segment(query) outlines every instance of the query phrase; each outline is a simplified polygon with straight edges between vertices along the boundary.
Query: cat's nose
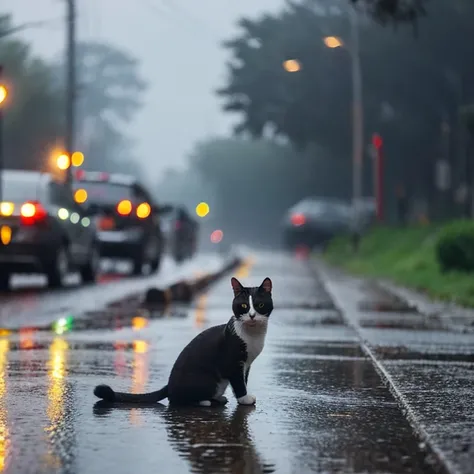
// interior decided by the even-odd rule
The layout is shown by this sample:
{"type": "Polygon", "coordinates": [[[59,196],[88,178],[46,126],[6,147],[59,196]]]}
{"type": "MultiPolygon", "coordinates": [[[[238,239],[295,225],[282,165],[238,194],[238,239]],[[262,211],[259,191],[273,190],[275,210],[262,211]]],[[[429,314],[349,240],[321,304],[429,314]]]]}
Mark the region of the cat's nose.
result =
{"type": "Polygon", "coordinates": [[[249,313],[249,317],[252,319],[254,319],[256,315],[255,314],[254,312],[253,314],[249,313]]]}

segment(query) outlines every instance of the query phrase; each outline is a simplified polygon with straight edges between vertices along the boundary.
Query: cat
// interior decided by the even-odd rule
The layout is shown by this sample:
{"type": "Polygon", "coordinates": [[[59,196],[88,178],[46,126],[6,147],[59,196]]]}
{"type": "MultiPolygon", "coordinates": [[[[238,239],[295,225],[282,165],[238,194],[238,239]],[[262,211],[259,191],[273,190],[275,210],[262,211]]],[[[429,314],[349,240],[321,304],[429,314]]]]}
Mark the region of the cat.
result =
{"type": "Polygon", "coordinates": [[[256,397],[246,392],[250,368],[255,359],[263,350],[269,317],[273,310],[272,289],[272,281],[267,276],[259,287],[245,287],[233,276],[230,283],[234,293],[232,305],[233,314],[228,323],[208,328],[195,337],[182,351],[176,360],[169,376],[168,384],[158,391],[144,394],[135,394],[116,392],[108,385],[99,385],[94,388],[94,395],[108,402],[123,403],[143,403],[158,402],[167,398],[172,405],[198,405],[202,406],[225,405],[228,401],[224,394],[230,384],[238,403],[242,405],[255,405],[256,397]]]}

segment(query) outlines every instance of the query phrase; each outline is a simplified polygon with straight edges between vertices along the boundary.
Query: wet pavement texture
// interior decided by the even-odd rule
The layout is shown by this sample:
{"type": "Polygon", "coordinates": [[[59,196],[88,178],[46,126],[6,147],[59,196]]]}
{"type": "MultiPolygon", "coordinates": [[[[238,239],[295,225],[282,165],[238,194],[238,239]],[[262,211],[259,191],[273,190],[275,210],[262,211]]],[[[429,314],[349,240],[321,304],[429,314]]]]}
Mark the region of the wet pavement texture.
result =
{"type": "Polygon", "coordinates": [[[230,316],[232,296],[229,274],[199,296],[190,307],[138,325],[69,332],[62,335],[29,331],[0,339],[0,471],[12,473],[102,473],[108,469],[118,474],[134,472],[199,473],[354,473],[364,472],[401,473],[442,472],[428,448],[420,442],[392,394],[361,347],[357,330],[343,323],[344,319],[321,283],[316,280],[312,266],[284,254],[259,252],[248,259],[232,274],[248,285],[259,284],[267,275],[273,279],[275,309],[271,316],[265,349],[253,365],[249,379],[249,391],[257,396],[257,407],[239,407],[229,392],[230,403],[224,408],[170,408],[165,405],[113,408],[98,404],[91,391],[97,383],[107,383],[116,389],[140,392],[160,388],[166,381],[175,358],[190,339],[207,327],[227,321],[230,316]]]}
{"type": "MultiPolygon", "coordinates": [[[[414,312],[410,314],[367,310],[367,281],[349,276],[320,264],[316,271],[325,280],[325,286],[343,312],[346,320],[355,330],[364,343],[365,352],[373,358],[377,367],[392,384],[392,389],[403,406],[409,420],[417,429],[424,440],[430,443],[434,450],[451,472],[474,473],[474,333],[461,333],[456,326],[447,323],[449,317],[439,312],[414,312]]],[[[375,306],[379,295],[376,287],[372,294],[375,306]]],[[[398,292],[400,298],[405,292],[398,292]]]]}

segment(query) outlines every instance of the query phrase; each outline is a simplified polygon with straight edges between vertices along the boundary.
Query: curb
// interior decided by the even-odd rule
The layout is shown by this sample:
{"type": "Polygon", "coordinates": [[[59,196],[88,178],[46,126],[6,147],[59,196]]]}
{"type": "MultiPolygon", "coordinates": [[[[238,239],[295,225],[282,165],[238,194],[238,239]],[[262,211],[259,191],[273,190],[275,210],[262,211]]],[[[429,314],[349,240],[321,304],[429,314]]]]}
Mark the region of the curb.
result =
{"type": "Polygon", "coordinates": [[[417,292],[408,288],[400,287],[388,281],[381,281],[376,282],[385,290],[406,302],[417,310],[417,312],[429,318],[437,318],[443,325],[447,329],[459,333],[474,333],[474,314],[469,315],[466,313],[474,313],[471,309],[459,307],[451,304],[435,300],[423,295],[418,295],[417,292]],[[457,316],[452,313],[458,313],[457,316]]]}

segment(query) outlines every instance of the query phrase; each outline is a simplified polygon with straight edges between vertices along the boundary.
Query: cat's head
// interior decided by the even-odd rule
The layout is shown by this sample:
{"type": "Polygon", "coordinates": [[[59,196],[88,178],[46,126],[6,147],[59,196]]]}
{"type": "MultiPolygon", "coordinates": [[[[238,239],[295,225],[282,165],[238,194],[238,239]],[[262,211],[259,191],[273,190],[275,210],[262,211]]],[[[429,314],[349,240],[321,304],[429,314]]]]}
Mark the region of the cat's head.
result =
{"type": "Polygon", "coordinates": [[[244,287],[235,277],[231,277],[231,283],[234,294],[234,297],[232,305],[233,313],[237,321],[241,323],[246,327],[262,327],[267,325],[268,319],[273,309],[272,290],[272,281],[268,277],[263,280],[262,284],[258,287],[244,287]]]}

